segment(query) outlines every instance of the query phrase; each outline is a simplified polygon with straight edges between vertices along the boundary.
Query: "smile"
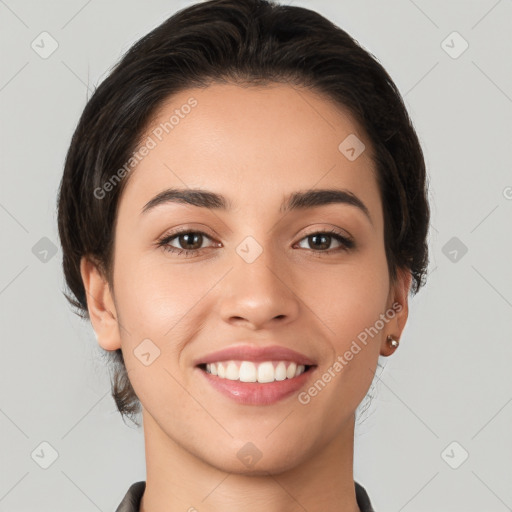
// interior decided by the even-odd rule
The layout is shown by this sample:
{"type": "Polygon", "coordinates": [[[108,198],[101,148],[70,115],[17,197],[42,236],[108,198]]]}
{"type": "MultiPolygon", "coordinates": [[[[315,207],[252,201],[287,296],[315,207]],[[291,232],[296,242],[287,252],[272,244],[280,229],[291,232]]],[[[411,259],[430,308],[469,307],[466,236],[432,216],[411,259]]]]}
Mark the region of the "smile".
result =
{"type": "Polygon", "coordinates": [[[193,361],[193,365],[202,377],[206,386],[205,393],[212,389],[234,402],[245,405],[270,405],[297,393],[306,386],[307,382],[315,372],[317,361],[306,355],[284,346],[276,345],[263,346],[243,344],[235,344],[209,354],[200,356],[193,361]]]}
{"type": "Polygon", "coordinates": [[[283,381],[287,379],[292,379],[299,376],[304,373],[309,366],[287,361],[268,361],[258,362],[248,361],[232,360],[206,364],[204,369],[208,373],[221,379],[251,383],[271,383],[275,381],[283,381]]]}

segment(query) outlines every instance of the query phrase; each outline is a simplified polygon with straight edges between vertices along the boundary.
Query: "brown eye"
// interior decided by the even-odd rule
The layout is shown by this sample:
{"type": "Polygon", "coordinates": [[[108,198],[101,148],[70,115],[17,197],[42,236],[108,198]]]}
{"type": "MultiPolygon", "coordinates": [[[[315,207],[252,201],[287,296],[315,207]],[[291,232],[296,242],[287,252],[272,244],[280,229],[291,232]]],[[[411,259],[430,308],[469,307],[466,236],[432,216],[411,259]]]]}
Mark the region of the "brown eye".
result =
{"type": "Polygon", "coordinates": [[[187,233],[181,234],[176,237],[179,244],[181,248],[189,250],[199,249],[202,244],[203,238],[203,234],[196,232],[187,233]]]}
{"type": "Polygon", "coordinates": [[[307,237],[310,247],[314,249],[329,249],[333,238],[329,235],[323,234],[315,234],[307,237]]]}
{"type": "Polygon", "coordinates": [[[163,247],[165,251],[181,254],[183,253],[192,255],[200,252],[205,248],[201,246],[205,243],[205,239],[212,240],[209,236],[202,232],[198,231],[192,231],[182,231],[166,236],[157,243],[158,247],[163,247]]]}
{"type": "Polygon", "coordinates": [[[330,232],[321,232],[313,233],[303,238],[302,240],[306,240],[308,247],[303,247],[305,248],[321,252],[334,252],[340,250],[345,250],[353,248],[356,243],[335,231],[330,232]],[[329,251],[331,245],[333,240],[337,241],[340,245],[340,246],[329,251]]]}

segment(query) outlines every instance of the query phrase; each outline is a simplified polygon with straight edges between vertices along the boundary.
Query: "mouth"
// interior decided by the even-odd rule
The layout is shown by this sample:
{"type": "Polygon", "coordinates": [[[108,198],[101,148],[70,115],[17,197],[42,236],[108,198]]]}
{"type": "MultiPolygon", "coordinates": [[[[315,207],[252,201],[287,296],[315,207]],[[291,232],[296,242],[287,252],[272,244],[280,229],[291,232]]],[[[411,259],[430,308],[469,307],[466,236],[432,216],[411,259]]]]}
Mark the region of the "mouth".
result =
{"type": "Polygon", "coordinates": [[[199,364],[198,367],[206,373],[219,378],[234,381],[253,383],[257,382],[263,384],[293,379],[310,370],[315,365],[308,365],[298,364],[292,361],[265,361],[259,362],[234,360],[216,362],[199,364]]]}
{"type": "Polygon", "coordinates": [[[214,353],[195,361],[195,367],[211,387],[225,396],[240,404],[249,405],[269,405],[289,397],[304,387],[317,367],[314,361],[302,354],[280,346],[266,347],[244,346],[235,346],[214,353]]]}

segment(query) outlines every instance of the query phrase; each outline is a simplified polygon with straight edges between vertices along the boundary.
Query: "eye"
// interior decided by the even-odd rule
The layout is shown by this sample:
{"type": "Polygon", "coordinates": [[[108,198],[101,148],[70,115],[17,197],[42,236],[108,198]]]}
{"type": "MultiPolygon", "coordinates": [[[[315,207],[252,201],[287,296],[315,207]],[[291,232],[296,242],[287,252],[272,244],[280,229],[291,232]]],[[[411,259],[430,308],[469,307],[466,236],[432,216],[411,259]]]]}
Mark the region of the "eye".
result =
{"type": "MultiPolygon", "coordinates": [[[[187,230],[183,230],[165,236],[157,242],[157,246],[162,248],[167,252],[188,256],[195,256],[204,249],[203,244],[205,240],[213,240],[206,233],[199,231],[187,230]]],[[[309,234],[300,241],[298,246],[304,241],[308,241],[309,247],[300,247],[309,249],[315,253],[336,253],[340,251],[345,251],[355,247],[355,242],[351,239],[343,235],[335,229],[328,231],[322,231],[309,234]],[[334,249],[328,250],[333,240],[337,241],[340,246],[334,249]]],[[[219,247],[220,243],[215,243],[209,247],[219,247]]]]}
{"type": "Polygon", "coordinates": [[[346,250],[354,248],[355,244],[353,240],[348,238],[340,233],[336,230],[329,230],[331,231],[314,232],[301,239],[307,241],[310,249],[316,252],[337,252],[340,250],[346,250]],[[335,240],[342,246],[333,250],[328,250],[333,240],[335,240]]]}
{"type": "Polygon", "coordinates": [[[157,242],[158,246],[163,248],[166,252],[170,252],[179,254],[191,255],[199,252],[203,249],[202,245],[205,239],[213,240],[208,235],[200,231],[183,230],[167,236],[157,242]],[[174,241],[179,247],[170,244],[174,241]]]}

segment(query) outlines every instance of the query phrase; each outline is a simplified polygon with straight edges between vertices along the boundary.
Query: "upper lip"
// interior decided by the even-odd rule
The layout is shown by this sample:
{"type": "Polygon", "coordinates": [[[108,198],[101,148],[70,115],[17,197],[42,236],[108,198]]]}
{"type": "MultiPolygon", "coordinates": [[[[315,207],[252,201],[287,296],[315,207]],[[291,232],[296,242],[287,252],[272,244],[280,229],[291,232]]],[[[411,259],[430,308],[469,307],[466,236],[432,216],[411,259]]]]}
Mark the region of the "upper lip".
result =
{"type": "Polygon", "coordinates": [[[311,366],[316,364],[312,360],[305,355],[285,347],[276,345],[268,346],[238,345],[220,350],[199,358],[195,360],[194,365],[213,363],[221,361],[235,360],[259,362],[268,361],[292,361],[298,364],[311,366]]]}

